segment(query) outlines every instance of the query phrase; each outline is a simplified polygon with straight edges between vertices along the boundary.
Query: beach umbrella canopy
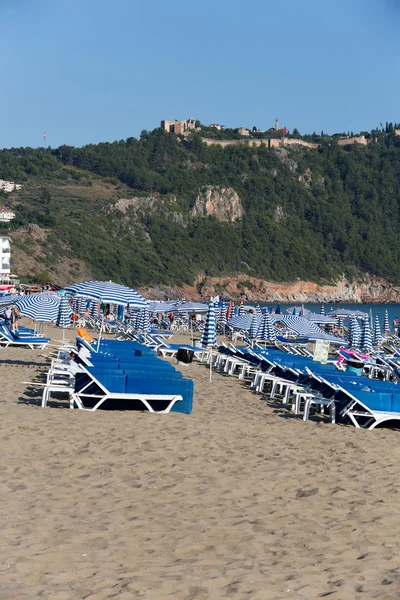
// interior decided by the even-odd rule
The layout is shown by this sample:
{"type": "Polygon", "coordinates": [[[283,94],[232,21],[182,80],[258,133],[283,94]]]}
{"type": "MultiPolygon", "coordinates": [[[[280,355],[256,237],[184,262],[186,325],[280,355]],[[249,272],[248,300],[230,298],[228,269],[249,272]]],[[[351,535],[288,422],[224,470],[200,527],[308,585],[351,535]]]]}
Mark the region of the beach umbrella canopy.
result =
{"type": "Polygon", "coordinates": [[[257,337],[257,333],[259,328],[259,314],[258,316],[255,312],[252,316],[252,318],[249,331],[249,336],[251,339],[255,339],[257,337]]]}
{"type": "Polygon", "coordinates": [[[390,327],[389,320],[388,311],[386,308],[384,318],[384,326],[383,324],[384,332],[385,334],[390,333],[390,327]]]}
{"type": "Polygon", "coordinates": [[[216,344],[216,326],[215,309],[214,302],[210,302],[209,305],[204,327],[200,341],[201,346],[207,348],[214,347],[216,344]]]}
{"type": "Polygon", "coordinates": [[[322,303],[320,311],[320,315],[325,315],[325,308],[323,304],[322,303]]]}
{"type": "Polygon", "coordinates": [[[367,318],[363,320],[362,327],[361,344],[361,348],[366,351],[369,352],[373,350],[372,341],[371,331],[370,329],[369,318],[367,318]]]}
{"type": "Polygon", "coordinates": [[[137,292],[131,288],[111,282],[97,281],[89,281],[65,287],[65,290],[76,295],[78,297],[96,300],[105,304],[127,305],[128,304],[133,307],[142,308],[148,305],[148,302],[137,292]]]}
{"type": "Polygon", "coordinates": [[[382,337],[378,314],[377,316],[376,314],[373,332],[373,341],[375,345],[379,346],[382,342],[383,338],[382,337]]]}
{"type": "Polygon", "coordinates": [[[226,316],[226,320],[228,321],[231,317],[233,312],[233,304],[231,300],[228,305],[226,316]]]}
{"type": "Polygon", "coordinates": [[[72,309],[68,302],[66,296],[61,296],[60,300],[56,325],[60,327],[68,327],[71,323],[72,309]]]}
{"type": "Polygon", "coordinates": [[[276,333],[272,321],[270,314],[267,312],[263,314],[262,318],[257,334],[257,338],[261,341],[272,340],[276,340],[276,333]]]}
{"type": "Polygon", "coordinates": [[[279,303],[277,307],[276,306],[275,314],[281,314],[281,308],[279,303]]]}
{"type": "Polygon", "coordinates": [[[257,314],[261,314],[261,308],[259,304],[257,304],[256,307],[256,312],[257,314]]]}
{"type": "Polygon", "coordinates": [[[240,316],[244,316],[246,313],[245,306],[244,308],[243,303],[241,303],[239,307],[238,315],[240,316]]]}
{"type": "Polygon", "coordinates": [[[39,293],[37,294],[33,294],[23,297],[15,303],[19,310],[22,316],[26,316],[39,322],[56,322],[59,314],[60,297],[55,294],[45,293],[39,293]]]}

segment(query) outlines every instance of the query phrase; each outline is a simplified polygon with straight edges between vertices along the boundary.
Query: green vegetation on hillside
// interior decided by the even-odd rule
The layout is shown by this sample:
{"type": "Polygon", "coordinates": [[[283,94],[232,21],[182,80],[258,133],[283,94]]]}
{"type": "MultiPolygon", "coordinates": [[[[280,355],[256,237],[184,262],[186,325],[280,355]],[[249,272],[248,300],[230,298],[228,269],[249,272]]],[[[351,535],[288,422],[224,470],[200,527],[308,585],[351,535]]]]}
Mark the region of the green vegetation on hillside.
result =
{"type": "MultiPolygon", "coordinates": [[[[203,145],[199,133],[183,138],[157,130],[142,133],[141,138],[76,148],[63,146],[55,150],[13,149],[0,151],[0,178],[13,180],[24,184],[23,190],[10,196],[18,216],[10,226],[13,231],[28,223],[35,223],[48,231],[49,237],[41,246],[49,268],[60,258],[83,259],[97,277],[105,277],[135,285],[154,283],[191,283],[200,272],[209,275],[228,275],[238,273],[280,281],[291,281],[297,278],[319,281],[330,281],[343,274],[351,277],[366,273],[383,276],[396,283],[400,283],[400,246],[397,241],[400,224],[400,142],[391,125],[369,146],[338,147],[334,137],[320,136],[320,150],[255,148],[243,145],[222,147],[203,145]],[[213,217],[191,218],[190,212],[199,191],[206,186],[231,187],[238,193],[244,208],[244,217],[237,223],[221,223],[213,217]],[[176,200],[157,210],[124,213],[113,208],[117,199],[155,195],[168,200],[173,196],[176,200]]],[[[17,235],[15,243],[28,252],[17,235]]]]}

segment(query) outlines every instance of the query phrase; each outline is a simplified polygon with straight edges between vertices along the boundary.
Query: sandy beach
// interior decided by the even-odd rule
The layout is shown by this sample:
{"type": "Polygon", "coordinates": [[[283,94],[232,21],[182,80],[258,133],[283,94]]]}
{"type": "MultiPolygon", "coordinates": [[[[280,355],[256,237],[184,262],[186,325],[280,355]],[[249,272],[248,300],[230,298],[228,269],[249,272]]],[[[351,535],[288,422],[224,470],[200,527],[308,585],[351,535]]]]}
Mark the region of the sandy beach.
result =
{"type": "MultiPolygon", "coordinates": [[[[47,409],[40,408],[40,392],[21,383],[35,378],[46,365],[45,351],[1,348],[0,376],[3,383],[0,408],[2,450],[0,489],[0,599],[99,600],[107,599],[202,600],[229,598],[261,600],[331,598],[342,600],[357,598],[400,598],[400,482],[400,431],[383,430],[366,431],[314,421],[305,422],[254,394],[238,379],[215,374],[211,384],[206,366],[197,364],[180,367],[195,383],[194,409],[192,415],[99,411],[95,414],[69,410],[66,400],[51,401],[47,409]]],[[[58,330],[50,329],[53,337],[61,337],[58,330]]]]}

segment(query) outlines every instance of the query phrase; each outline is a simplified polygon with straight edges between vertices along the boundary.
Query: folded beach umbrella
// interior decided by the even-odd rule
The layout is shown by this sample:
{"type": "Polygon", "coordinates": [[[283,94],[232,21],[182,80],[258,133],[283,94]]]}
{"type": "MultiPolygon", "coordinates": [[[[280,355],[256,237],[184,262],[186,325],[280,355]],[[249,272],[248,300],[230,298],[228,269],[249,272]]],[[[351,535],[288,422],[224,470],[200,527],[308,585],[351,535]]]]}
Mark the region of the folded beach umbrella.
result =
{"type": "Polygon", "coordinates": [[[356,317],[352,317],[349,328],[349,343],[350,347],[355,348],[359,348],[361,340],[361,331],[356,317]]]}
{"type": "Polygon", "coordinates": [[[384,324],[383,326],[384,330],[384,334],[390,333],[390,327],[389,320],[388,311],[386,308],[384,318],[384,324]]]}
{"type": "Polygon", "coordinates": [[[259,328],[259,315],[255,312],[252,316],[252,320],[250,325],[249,334],[250,339],[254,339],[257,337],[257,333],[259,328]]]}
{"type": "Polygon", "coordinates": [[[336,317],[336,324],[338,329],[342,330],[344,325],[344,321],[343,317],[336,317]]]}
{"type": "Polygon", "coordinates": [[[322,303],[320,311],[320,315],[325,315],[325,308],[323,304],[322,303]]]}
{"type": "Polygon", "coordinates": [[[147,307],[144,308],[140,310],[136,324],[136,329],[141,332],[145,333],[149,333],[151,329],[151,325],[150,320],[149,311],[147,307]]]}
{"type": "Polygon", "coordinates": [[[60,297],[56,294],[44,293],[38,293],[22,297],[22,298],[15,303],[19,310],[22,316],[26,316],[38,322],[56,322],[59,314],[60,297]]]}
{"type": "Polygon", "coordinates": [[[244,307],[243,302],[241,302],[239,308],[238,315],[240,316],[244,316],[246,313],[246,311],[244,307]]]}
{"type": "Polygon", "coordinates": [[[226,318],[226,319],[228,322],[231,317],[233,312],[233,305],[232,301],[230,301],[227,309],[226,318]]]}
{"type": "Polygon", "coordinates": [[[363,320],[362,326],[361,345],[360,345],[362,349],[368,352],[372,351],[373,349],[372,343],[372,339],[370,327],[369,318],[367,318],[363,320]]]}
{"type": "Polygon", "coordinates": [[[373,335],[373,341],[375,345],[379,346],[382,342],[382,337],[378,314],[377,316],[376,314],[373,335]]]}
{"type": "Polygon", "coordinates": [[[272,321],[270,314],[268,312],[264,312],[257,334],[257,338],[261,341],[272,340],[276,340],[276,333],[272,321]]]}
{"type": "Polygon", "coordinates": [[[281,309],[280,304],[278,304],[275,311],[275,314],[281,314],[281,309]]]}
{"type": "Polygon", "coordinates": [[[261,314],[262,310],[261,312],[261,308],[259,304],[257,304],[256,307],[256,312],[257,314],[261,314]]]}
{"type": "Polygon", "coordinates": [[[90,301],[89,310],[90,316],[93,318],[98,318],[99,316],[99,304],[97,301],[93,300],[90,301]]]}
{"type": "Polygon", "coordinates": [[[223,326],[225,326],[227,322],[227,306],[225,302],[222,302],[218,312],[218,322],[223,326]]]}
{"type": "Polygon", "coordinates": [[[72,309],[65,296],[62,296],[60,300],[57,319],[56,324],[59,327],[64,327],[62,328],[68,327],[71,323],[72,309]]]}
{"type": "Polygon", "coordinates": [[[210,363],[210,382],[212,378],[212,349],[216,344],[216,328],[215,307],[212,301],[209,304],[209,306],[203,330],[200,341],[200,345],[205,348],[209,348],[210,350],[209,365],[210,363]]]}

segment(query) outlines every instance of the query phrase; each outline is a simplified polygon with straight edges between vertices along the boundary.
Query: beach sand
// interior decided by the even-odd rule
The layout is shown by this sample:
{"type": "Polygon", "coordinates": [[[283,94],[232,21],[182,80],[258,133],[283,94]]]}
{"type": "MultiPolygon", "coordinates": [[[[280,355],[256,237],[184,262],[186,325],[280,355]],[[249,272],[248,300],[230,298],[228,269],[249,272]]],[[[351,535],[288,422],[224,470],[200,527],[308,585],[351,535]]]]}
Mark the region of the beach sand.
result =
{"type": "MultiPolygon", "coordinates": [[[[66,401],[51,401],[49,408],[41,409],[39,393],[20,382],[32,380],[47,363],[42,350],[0,349],[2,391],[0,409],[2,459],[0,463],[0,599],[102,600],[107,599],[203,600],[225,598],[261,600],[331,598],[342,600],[357,598],[400,598],[400,432],[387,430],[366,431],[344,426],[302,421],[251,392],[237,379],[214,374],[212,384],[205,365],[182,366],[183,373],[195,381],[194,409],[192,415],[99,411],[95,413],[68,410],[66,401]]],[[[60,338],[60,333],[53,329],[52,336],[60,338]]]]}

